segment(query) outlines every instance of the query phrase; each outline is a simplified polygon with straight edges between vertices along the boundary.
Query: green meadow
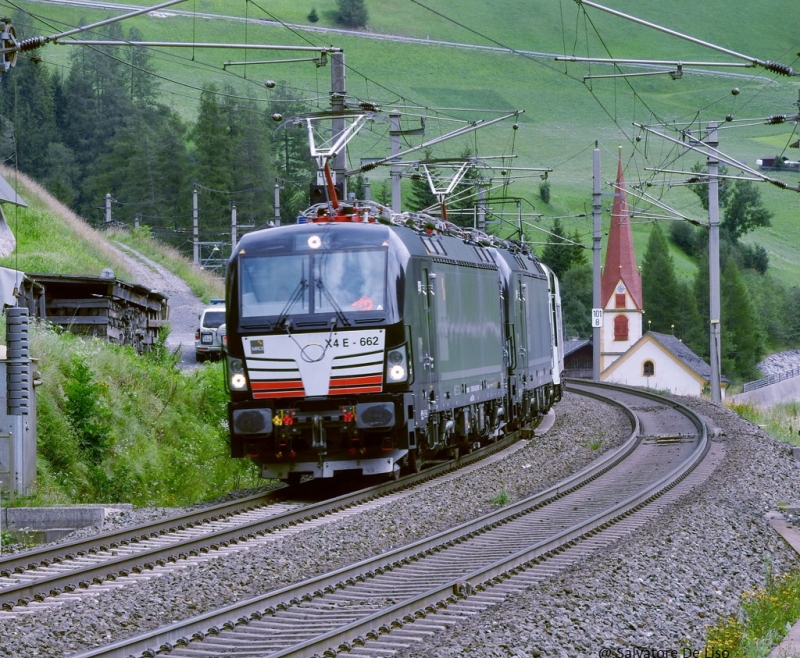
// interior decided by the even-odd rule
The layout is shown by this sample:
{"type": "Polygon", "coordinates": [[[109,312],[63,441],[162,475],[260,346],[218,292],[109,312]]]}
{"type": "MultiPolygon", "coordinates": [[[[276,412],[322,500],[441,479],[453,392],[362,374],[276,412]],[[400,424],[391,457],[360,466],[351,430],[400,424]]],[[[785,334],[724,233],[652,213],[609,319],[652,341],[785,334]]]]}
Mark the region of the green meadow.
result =
{"type": "MultiPolygon", "coordinates": [[[[348,102],[377,104],[385,118],[392,109],[404,113],[402,128],[417,128],[425,115],[425,137],[406,137],[405,148],[476,121],[484,122],[520,109],[525,113],[435,146],[433,157],[454,158],[467,151],[487,158],[494,197],[513,197],[492,203],[494,230],[505,235],[518,226],[516,198],[520,198],[527,240],[544,242],[553,217],[560,216],[570,234],[577,225],[587,247],[591,242],[592,149],[600,148],[604,209],[608,209],[619,156],[624,165],[638,258],[642,258],[651,222],[685,218],[708,221],[698,199],[683,186],[684,172],[706,159],[705,150],[689,150],[687,130],[697,132],[708,121],[719,122],[719,148],[726,156],[755,168],[757,158],[780,155],[800,160],[800,152],[787,146],[800,138],[792,121],[765,126],[767,116],[798,114],[798,77],[781,76],[762,67],[745,66],[753,59],[796,65],[798,42],[792,0],[772,0],[757,5],[739,0],[682,0],[646,4],[612,0],[599,4],[700,41],[694,42],[572,0],[483,2],[478,0],[365,0],[370,17],[364,30],[345,30],[335,23],[336,0],[187,0],[151,15],[125,19],[123,28],[137,27],[148,41],[342,48],[345,54],[348,102]],[[682,63],[682,77],[673,80],[674,65],[638,66],[556,61],[557,54],[579,57],[641,59],[682,63]],[[541,171],[501,174],[502,167],[548,169],[552,197],[547,205],[538,197],[541,171]],[[661,74],[600,78],[621,72],[661,74]],[[320,20],[312,25],[307,18],[313,8],[320,20]],[[715,67],[693,65],[713,62],[737,66],[715,67]],[[492,156],[513,156],[513,160],[488,160],[492,156]]],[[[309,62],[256,63],[270,60],[318,57],[319,52],[194,48],[153,48],[151,60],[161,78],[161,99],[193,121],[202,85],[213,82],[264,106],[281,99],[263,84],[267,78],[282,83],[314,111],[329,108],[330,68],[309,62]]],[[[773,225],[744,238],[767,248],[772,274],[792,286],[800,277],[796,245],[800,244],[800,198],[796,192],[766,183],[759,186],[764,203],[773,214],[773,225]]],[[[19,36],[52,35],[124,12],[25,0],[13,3],[29,14],[13,13],[19,36]]],[[[348,146],[348,169],[358,169],[362,159],[389,155],[388,122],[376,119],[348,146]]],[[[65,39],[35,51],[45,64],[67,70],[76,48],[65,39]]],[[[695,265],[678,251],[672,252],[679,275],[691,276],[695,265]]],[[[388,168],[379,167],[367,173],[374,190],[388,181],[388,168]]],[[[800,174],[770,174],[787,186],[800,187],[800,174]]],[[[103,28],[73,38],[103,38],[103,28]]],[[[142,0],[129,0],[124,7],[156,5],[142,0]]]]}

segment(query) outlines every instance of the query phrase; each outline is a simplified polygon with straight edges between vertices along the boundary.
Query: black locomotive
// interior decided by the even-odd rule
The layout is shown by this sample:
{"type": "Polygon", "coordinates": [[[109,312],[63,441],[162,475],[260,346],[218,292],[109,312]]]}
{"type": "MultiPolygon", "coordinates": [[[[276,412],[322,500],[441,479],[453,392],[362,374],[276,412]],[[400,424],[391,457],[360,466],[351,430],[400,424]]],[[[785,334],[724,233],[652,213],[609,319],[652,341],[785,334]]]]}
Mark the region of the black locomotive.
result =
{"type": "Polygon", "coordinates": [[[323,203],[306,211],[297,224],[264,229],[243,236],[228,264],[226,280],[227,384],[230,392],[229,417],[232,456],[253,458],[264,477],[297,480],[302,476],[331,477],[338,471],[397,475],[402,467],[417,471],[424,460],[452,457],[535,420],[561,398],[563,361],[560,299],[557,279],[525,246],[461,228],[427,215],[395,214],[372,202],[338,208],[323,203]]]}

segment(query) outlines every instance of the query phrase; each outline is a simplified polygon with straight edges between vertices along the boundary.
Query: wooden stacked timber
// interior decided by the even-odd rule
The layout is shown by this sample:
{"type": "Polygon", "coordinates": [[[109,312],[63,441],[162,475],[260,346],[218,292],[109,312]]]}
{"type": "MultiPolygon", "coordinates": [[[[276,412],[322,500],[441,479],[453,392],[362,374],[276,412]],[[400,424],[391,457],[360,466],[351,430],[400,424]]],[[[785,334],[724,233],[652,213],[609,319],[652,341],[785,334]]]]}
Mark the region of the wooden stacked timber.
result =
{"type": "Polygon", "coordinates": [[[77,334],[100,337],[121,345],[132,345],[138,353],[149,350],[156,343],[161,328],[168,323],[169,309],[166,296],[140,285],[132,284],[107,276],[85,276],[27,273],[27,277],[44,288],[44,319],[77,334]]]}

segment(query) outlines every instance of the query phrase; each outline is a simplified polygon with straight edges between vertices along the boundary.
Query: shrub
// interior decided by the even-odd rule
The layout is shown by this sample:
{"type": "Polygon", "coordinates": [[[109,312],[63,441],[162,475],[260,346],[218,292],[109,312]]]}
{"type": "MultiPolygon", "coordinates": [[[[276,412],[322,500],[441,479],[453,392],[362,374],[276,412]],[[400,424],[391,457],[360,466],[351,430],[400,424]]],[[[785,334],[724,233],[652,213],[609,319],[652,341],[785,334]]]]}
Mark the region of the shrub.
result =
{"type": "Polygon", "coordinates": [[[37,388],[38,439],[37,486],[33,498],[38,504],[104,502],[129,502],[137,506],[175,506],[196,503],[258,482],[256,470],[248,461],[229,458],[225,394],[221,362],[192,371],[177,370],[168,351],[159,357],[139,357],[132,348],[113,345],[99,339],[83,339],[41,324],[31,326],[31,351],[42,374],[42,385],[37,388]]]}
{"type": "Polygon", "coordinates": [[[549,203],[551,196],[551,190],[549,181],[543,181],[539,186],[539,195],[541,199],[544,203],[549,203]]]}

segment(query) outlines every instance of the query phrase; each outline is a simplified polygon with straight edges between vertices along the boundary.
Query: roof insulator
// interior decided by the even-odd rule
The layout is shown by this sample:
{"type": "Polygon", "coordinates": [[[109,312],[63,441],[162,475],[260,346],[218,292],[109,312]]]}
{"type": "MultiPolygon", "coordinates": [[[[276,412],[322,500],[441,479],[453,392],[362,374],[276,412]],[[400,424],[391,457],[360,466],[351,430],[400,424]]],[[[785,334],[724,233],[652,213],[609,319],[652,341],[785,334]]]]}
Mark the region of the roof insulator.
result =
{"type": "Polygon", "coordinates": [[[772,71],[781,75],[791,76],[795,75],[793,69],[789,66],[778,62],[770,61],[766,61],[761,64],[768,70],[772,71]]]}

